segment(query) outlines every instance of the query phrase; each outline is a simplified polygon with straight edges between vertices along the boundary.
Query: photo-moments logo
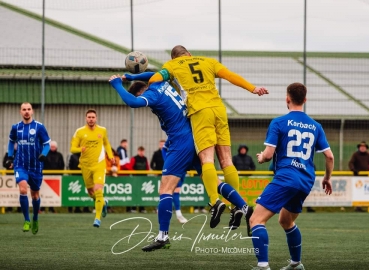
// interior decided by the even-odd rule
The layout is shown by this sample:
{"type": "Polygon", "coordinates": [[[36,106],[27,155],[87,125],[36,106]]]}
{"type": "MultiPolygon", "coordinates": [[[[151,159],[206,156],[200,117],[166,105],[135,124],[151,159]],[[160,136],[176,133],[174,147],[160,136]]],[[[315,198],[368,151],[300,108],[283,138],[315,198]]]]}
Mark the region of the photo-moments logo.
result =
{"type": "MultiPolygon", "coordinates": [[[[190,247],[188,251],[197,255],[250,255],[255,256],[259,251],[253,247],[252,238],[259,239],[256,237],[249,237],[244,227],[233,230],[228,227],[221,227],[214,229],[210,229],[208,216],[204,214],[200,214],[191,218],[184,224],[182,224],[181,230],[173,231],[172,229],[169,233],[170,242],[173,244],[180,242],[190,247]]],[[[113,244],[111,251],[114,255],[118,255],[126,253],[136,248],[139,248],[147,245],[154,241],[157,233],[153,231],[153,224],[150,219],[143,217],[132,217],[113,223],[110,227],[110,231],[119,233],[119,238],[117,242],[113,244]],[[121,233],[123,228],[125,233],[121,233]]]]}

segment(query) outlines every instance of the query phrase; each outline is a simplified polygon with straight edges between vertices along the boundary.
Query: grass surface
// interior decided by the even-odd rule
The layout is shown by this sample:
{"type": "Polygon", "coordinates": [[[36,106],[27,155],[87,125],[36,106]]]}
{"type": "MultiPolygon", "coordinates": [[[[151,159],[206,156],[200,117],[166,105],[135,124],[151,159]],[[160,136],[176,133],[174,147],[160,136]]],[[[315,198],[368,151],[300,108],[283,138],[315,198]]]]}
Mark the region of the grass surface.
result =
{"type": "MultiPolygon", "coordinates": [[[[23,219],[21,214],[5,214],[0,216],[0,269],[158,269],[251,269],[251,265],[256,265],[256,259],[252,252],[252,242],[249,238],[240,240],[241,236],[246,238],[246,233],[244,224],[240,229],[232,232],[227,240],[206,240],[198,235],[209,235],[221,237],[225,231],[222,227],[227,225],[228,215],[224,214],[220,225],[214,229],[210,229],[207,221],[202,230],[206,215],[199,216],[195,214],[186,214],[187,219],[193,217],[183,228],[173,217],[170,230],[172,247],[168,250],[159,250],[149,253],[142,252],[141,247],[147,244],[147,240],[143,240],[150,230],[150,220],[152,224],[152,235],[156,235],[158,228],[156,214],[110,214],[103,220],[100,228],[92,228],[93,214],[40,214],[40,228],[37,235],[22,232],[23,219]],[[115,222],[135,217],[142,217],[147,219],[133,219],[118,223],[115,222]],[[128,236],[132,233],[142,233],[131,236],[128,243],[128,237],[118,242],[122,238],[128,236]],[[238,233],[235,240],[229,240],[234,233],[238,233]],[[232,253],[222,253],[226,249],[232,253]]],[[[369,269],[369,217],[368,213],[303,213],[299,218],[297,223],[303,235],[303,262],[306,269],[369,269]]],[[[277,217],[272,217],[267,226],[269,234],[269,254],[271,269],[279,269],[286,264],[289,256],[284,233],[278,224],[277,217]]]]}

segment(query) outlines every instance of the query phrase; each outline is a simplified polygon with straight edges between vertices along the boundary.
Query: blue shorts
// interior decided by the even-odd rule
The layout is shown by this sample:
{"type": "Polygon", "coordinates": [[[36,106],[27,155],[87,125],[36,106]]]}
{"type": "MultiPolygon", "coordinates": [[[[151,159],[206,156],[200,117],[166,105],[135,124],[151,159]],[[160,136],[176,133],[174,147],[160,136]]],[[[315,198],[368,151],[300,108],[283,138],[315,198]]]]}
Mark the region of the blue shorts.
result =
{"type": "Polygon", "coordinates": [[[192,135],[192,132],[187,135],[179,137],[174,140],[169,139],[166,143],[167,149],[166,155],[164,159],[164,164],[162,172],[162,175],[173,175],[181,178],[185,176],[188,170],[192,170],[194,168],[201,172],[201,164],[196,152],[192,135]]]}
{"type": "Polygon", "coordinates": [[[255,202],[263,206],[274,213],[279,213],[282,208],[284,208],[290,212],[295,213],[302,213],[302,206],[308,194],[305,193],[297,189],[290,187],[286,186],[282,186],[274,183],[269,183],[261,194],[255,202]]]}
{"type": "Polygon", "coordinates": [[[16,182],[18,185],[20,181],[25,180],[26,180],[32,191],[39,191],[41,186],[43,177],[42,174],[30,171],[28,171],[22,168],[15,168],[14,171],[15,176],[16,180],[16,182]]]}

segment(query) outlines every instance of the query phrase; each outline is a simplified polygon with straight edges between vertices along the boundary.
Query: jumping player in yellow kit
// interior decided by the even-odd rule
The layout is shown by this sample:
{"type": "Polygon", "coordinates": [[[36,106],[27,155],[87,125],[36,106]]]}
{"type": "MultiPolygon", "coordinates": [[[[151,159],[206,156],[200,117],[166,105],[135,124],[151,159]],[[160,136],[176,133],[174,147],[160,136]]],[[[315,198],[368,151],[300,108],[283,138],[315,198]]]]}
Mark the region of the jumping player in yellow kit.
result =
{"type": "Polygon", "coordinates": [[[93,225],[95,227],[100,227],[101,220],[101,216],[105,217],[107,213],[107,209],[108,201],[103,196],[103,189],[105,181],[106,165],[105,156],[105,152],[107,153],[109,158],[114,165],[115,162],[109,141],[106,128],[96,124],[97,118],[97,113],[93,108],[86,111],[86,125],[77,129],[71,141],[71,146],[70,151],[73,153],[81,153],[79,166],[81,169],[85,185],[88,191],[89,196],[94,199],[95,203],[96,216],[93,225]]]}
{"type": "MultiPolygon", "coordinates": [[[[222,64],[215,59],[201,56],[193,56],[184,46],[178,45],[172,49],[171,54],[172,59],[164,64],[161,70],[151,77],[149,83],[165,80],[170,80],[185,101],[188,109],[188,117],[190,118],[196,149],[202,164],[203,180],[206,189],[210,199],[212,218],[218,220],[225,208],[225,204],[219,200],[217,176],[214,164],[214,152],[216,151],[221,167],[224,173],[225,181],[237,191],[239,190],[239,177],[237,171],[232,162],[230,135],[226,110],[215,84],[215,78],[222,78],[227,80],[233,84],[243,88],[254,94],[262,95],[268,94],[268,90],[262,87],[256,87],[244,79],[239,75],[229,70],[222,64]]],[[[246,206],[245,209],[233,208],[231,212],[231,219],[235,218],[240,221],[243,214],[245,214],[247,223],[252,211],[251,207],[246,206]]]]}

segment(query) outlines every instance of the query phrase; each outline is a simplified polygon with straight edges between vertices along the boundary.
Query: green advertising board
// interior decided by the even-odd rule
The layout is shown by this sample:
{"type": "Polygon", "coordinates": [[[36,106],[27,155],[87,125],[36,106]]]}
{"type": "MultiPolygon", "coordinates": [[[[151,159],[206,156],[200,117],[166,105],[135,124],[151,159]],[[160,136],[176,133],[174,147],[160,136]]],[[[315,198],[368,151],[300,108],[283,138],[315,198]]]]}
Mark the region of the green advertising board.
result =
{"type": "MultiPolygon", "coordinates": [[[[104,197],[108,199],[110,206],[157,206],[159,199],[160,176],[129,176],[113,177],[107,176],[105,185],[104,186],[104,197]]],[[[62,176],[62,206],[94,206],[93,200],[89,197],[83,181],[82,176],[78,175],[72,176],[62,176]]],[[[206,206],[208,203],[208,197],[200,177],[187,177],[182,186],[180,200],[182,206],[206,206]]]]}

